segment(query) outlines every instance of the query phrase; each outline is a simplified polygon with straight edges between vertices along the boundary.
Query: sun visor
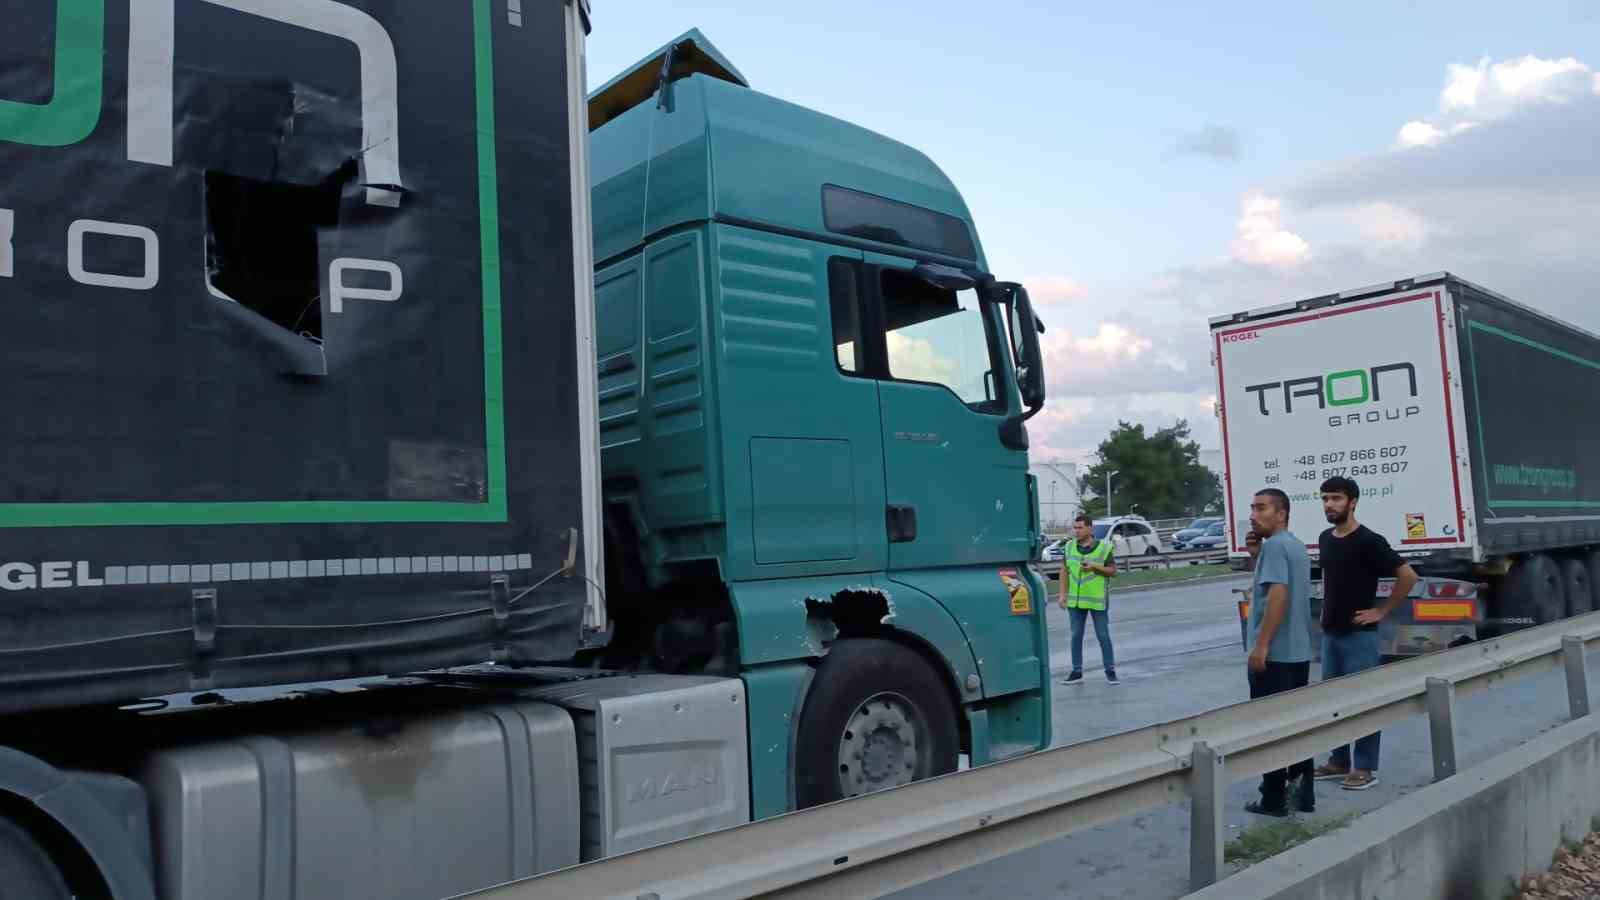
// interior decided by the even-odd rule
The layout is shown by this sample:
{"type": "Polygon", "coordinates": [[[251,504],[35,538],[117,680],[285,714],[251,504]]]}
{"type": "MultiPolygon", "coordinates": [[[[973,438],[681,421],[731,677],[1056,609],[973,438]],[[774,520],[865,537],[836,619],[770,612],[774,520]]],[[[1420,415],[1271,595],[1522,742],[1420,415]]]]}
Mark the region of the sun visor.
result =
{"type": "Polygon", "coordinates": [[[668,81],[675,81],[696,74],[703,74],[745,87],[750,86],[740,72],[696,29],[691,29],[632,66],[589,95],[588,103],[589,125],[591,132],[656,95],[663,65],[669,53],[673,57],[668,81]]]}

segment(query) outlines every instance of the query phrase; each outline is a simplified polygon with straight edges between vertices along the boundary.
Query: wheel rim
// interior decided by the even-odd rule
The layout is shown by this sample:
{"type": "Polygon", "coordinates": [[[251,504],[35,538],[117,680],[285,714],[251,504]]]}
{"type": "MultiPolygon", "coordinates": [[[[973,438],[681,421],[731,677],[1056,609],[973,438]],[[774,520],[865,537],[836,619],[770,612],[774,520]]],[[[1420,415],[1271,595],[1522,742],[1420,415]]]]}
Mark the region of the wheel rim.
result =
{"type": "Polygon", "coordinates": [[[845,798],[904,785],[926,776],[929,763],[920,750],[928,746],[926,726],[919,711],[908,699],[898,693],[875,694],[859,705],[847,720],[839,741],[838,762],[840,793],[845,798]]]}

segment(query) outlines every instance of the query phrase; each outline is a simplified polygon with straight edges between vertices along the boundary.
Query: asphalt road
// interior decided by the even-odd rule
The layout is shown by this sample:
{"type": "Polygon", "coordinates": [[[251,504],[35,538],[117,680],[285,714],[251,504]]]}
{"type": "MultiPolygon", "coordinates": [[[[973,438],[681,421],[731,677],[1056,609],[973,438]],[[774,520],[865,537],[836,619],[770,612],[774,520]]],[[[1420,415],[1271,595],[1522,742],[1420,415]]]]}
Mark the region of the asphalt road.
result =
{"type": "MultiPolygon", "coordinates": [[[[1121,686],[1108,685],[1101,674],[1092,627],[1085,636],[1085,679],[1075,686],[1059,685],[1069,665],[1067,615],[1053,605],[1048,619],[1056,680],[1053,721],[1056,745],[1070,744],[1249,700],[1232,588],[1248,583],[1238,580],[1114,595],[1110,607],[1112,636],[1121,686]]],[[[971,898],[1177,898],[1187,893],[1189,829],[1188,803],[1159,808],[1068,836],[890,896],[903,900],[967,900],[971,898]]],[[[1508,682],[1457,702],[1457,750],[1463,769],[1567,721],[1565,677],[1557,671],[1508,682]]],[[[1335,783],[1319,782],[1317,819],[1364,811],[1398,800],[1433,780],[1427,720],[1420,717],[1384,731],[1379,784],[1364,792],[1343,791],[1335,783]]],[[[1270,820],[1244,812],[1243,805],[1257,796],[1255,778],[1230,785],[1225,820],[1230,838],[1244,828],[1270,820]]],[[[1590,661],[1591,692],[1600,692],[1600,665],[1590,661]]]]}

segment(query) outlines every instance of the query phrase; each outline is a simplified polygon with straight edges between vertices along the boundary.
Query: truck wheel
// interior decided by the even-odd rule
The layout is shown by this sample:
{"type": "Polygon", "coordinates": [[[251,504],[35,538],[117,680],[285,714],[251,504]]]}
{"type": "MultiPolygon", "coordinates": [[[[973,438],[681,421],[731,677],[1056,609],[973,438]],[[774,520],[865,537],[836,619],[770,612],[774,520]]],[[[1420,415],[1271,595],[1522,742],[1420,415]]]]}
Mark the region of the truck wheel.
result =
{"type": "Polygon", "coordinates": [[[821,662],[804,705],[795,752],[796,806],[803,808],[894,787],[956,770],[959,750],[957,710],[937,672],[918,654],[894,642],[878,639],[849,639],[836,642],[821,662]]]}
{"type": "Polygon", "coordinates": [[[48,853],[29,833],[9,820],[0,818],[0,900],[70,900],[74,896],[65,878],[48,853]]]}
{"type": "Polygon", "coordinates": [[[1506,618],[1532,619],[1532,623],[1524,622],[1510,623],[1503,631],[1508,632],[1556,621],[1564,615],[1566,607],[1561,572],[1553,559],[1546,554],[1533,554],[1515,564],[1503,582],[1506,592],[1500,615],[1506,618]]]}
{"type": "Polygon", "coordinates": [[[1592,585],[1588,568],[1583,559],[1575,558],[1563,558],[1558,563],[1562,577],[1565,602],[1564,615],[1568,616],[1579,615],[1593,608],[1592,585]]]}

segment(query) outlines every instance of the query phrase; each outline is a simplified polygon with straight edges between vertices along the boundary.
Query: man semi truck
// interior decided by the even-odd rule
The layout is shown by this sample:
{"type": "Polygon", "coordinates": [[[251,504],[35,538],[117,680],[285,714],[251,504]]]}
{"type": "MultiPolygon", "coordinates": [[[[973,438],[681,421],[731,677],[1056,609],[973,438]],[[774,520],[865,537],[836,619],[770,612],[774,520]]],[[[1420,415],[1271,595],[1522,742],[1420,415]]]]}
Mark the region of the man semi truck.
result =
{"type": "Polygon", "coordinates": [[[1447,272],[1211,319],[1211,330],[1225,458],[1230,544],[1234,558],[1244,558],[1250,496],[1264,487],[1279,487],[1291,497],[1291,529],[1315,551],[1316,537],[1326,526],[1319,489],[1330,475],[1350,476],[1362,490],[1355,517],[1387,539],[1424,578],[1379,629],[1385,655],[1400,656],[1433,650],[1489,634],[1550,622],[1596,609],[1600,561],[1600,436],[1590,413],[1600,393],[1600,337],[1447,272]]]}
{"type": "Polygon", "coordinates": [[[1026,564],[1039,530],[1024,422],[1044,403],[1037,322],[1022,286],[993,278],[961,194],[924,154],[872,132],[758,93],[694,31],[584,97],[586,6],[559,0],[63,0],[13,5],[0,46],[0,381],[0,898],[438,898],[749,820],[889,787],[1047,746],[1050,724],[1043,585],[1026,564]]]}

